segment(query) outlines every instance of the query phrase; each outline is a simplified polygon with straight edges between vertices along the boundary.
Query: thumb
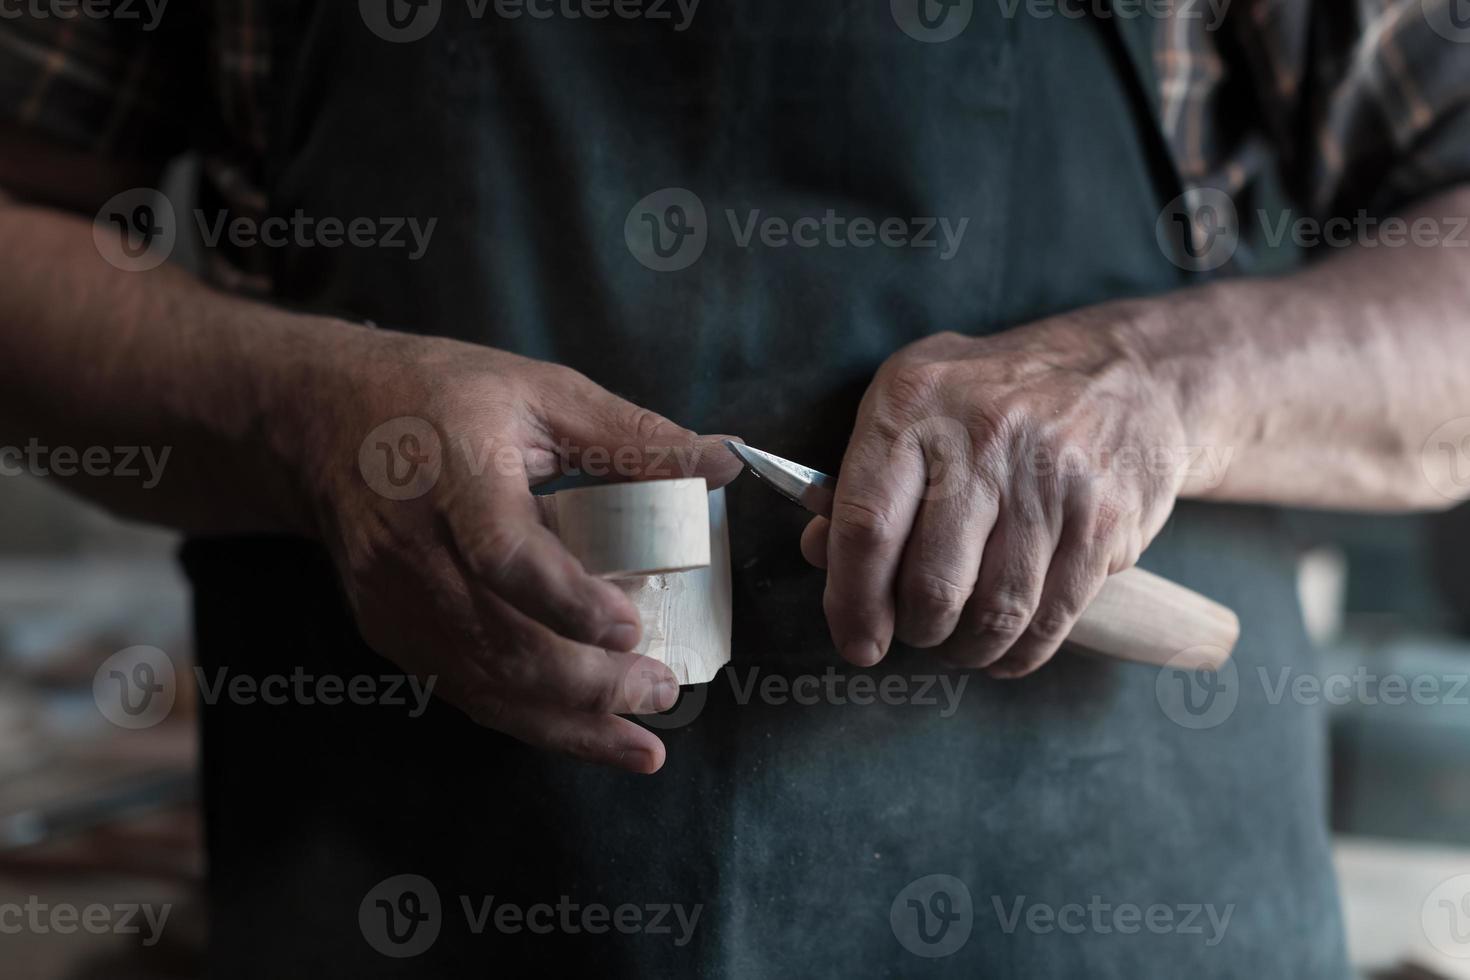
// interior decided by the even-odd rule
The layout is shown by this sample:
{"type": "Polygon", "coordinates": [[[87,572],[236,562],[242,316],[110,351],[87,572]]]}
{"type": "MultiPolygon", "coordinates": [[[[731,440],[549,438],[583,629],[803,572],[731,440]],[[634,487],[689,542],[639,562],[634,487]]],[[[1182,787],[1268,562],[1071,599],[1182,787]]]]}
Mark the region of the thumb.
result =
{"type": "Polygon", "coordinates": [[[544,420],[557,442],[557,450],[567,464],[592,476],[616,480],[642,480],[704,477],[712,490],[728,483],[743,469],[739,460],[722,444],[727,435],[699,435],[654,412],[625,400],[573,371],[574,379],[567,387],[543,399],[544,420]]]}

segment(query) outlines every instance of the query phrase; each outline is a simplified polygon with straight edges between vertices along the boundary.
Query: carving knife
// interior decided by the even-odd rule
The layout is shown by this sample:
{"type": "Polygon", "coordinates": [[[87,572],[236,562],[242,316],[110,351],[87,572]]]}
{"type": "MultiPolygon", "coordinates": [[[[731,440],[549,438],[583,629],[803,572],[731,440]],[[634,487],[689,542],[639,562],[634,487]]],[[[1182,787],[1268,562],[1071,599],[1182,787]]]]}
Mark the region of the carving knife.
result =
{"type": "MultiPolygon", "coordinates": [[[[1239,622],[1233,610],[1173,582],[1136,567],[1109,576],[1094,601],[1081,614],[1067,640],[1070,644],[1100,655],[1185,670],[1218,669],[1228,660],[1239,635],[1239,622]]],[[[820,471],[732,440],[724,443],[755,477],[815,515],[831,516],[837,480],[820,471]]]]}

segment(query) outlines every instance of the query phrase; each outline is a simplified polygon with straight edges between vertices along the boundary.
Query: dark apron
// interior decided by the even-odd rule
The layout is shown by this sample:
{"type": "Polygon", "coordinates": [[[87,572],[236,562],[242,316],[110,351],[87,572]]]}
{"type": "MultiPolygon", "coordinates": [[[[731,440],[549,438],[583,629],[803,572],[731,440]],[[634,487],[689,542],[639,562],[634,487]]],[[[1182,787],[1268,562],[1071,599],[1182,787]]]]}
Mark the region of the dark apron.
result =
{"type": "MultiPolygon", "coordinates": [[[[1212,727],[1189,727],[1215,707],[1187,677],[1068,653],[1021,683],[971,676],[951,717],[917,689],[937,666],[900,648],[872,676],[906,678],[918,704],[741,697],[750,679],[853,674],[833,653],[821,613],[822,574],[804,565],[795,544],[805,516],[747,478],[730,489],[736,611],[733,675],[687,694],[671,720],[655,720],[670,750],[656,777],[620,775],[531,750],[437,704],[421,719],[393,707],[216,704],[203,712],[215,976],[595,976],[1336,977],[1346,974],[1326,830],[1321,711],[1269,698],[1259,672],[1313,669],[1295,601],[1292,549],[1269,511],[1182,505],[1142,563],[1233,606],[1243,619],[1234,710],[1212,727]],[[471,928],[486,896],[500,903],[606,905],[702,907],[693,932],[504,931],[471,928]],[[379,882],[405,873],[428,880],[439,903],[434,941],[411,958],[382,955],[369,940],[379,882]],[[1169,906],[1175,929],[1089,911],[1047,930],[1030,907],[1169,906]],[[1230,916],[1220,939],[1204,908],[1230,916]]],[[[686,32],[663,20],[472,19],[458,0],[444,0],[438,27],[416,43],[389,44],[366,30],[355,3],[279,3],[269,200],[277,214],[438,217],[428,254],[415,263],[400,249],[285,249],[275,256],[279,300],[412,331],[459,337],[571,365],[618,392],[700,431],[734,432],[769,450],[836,469],[860,395],[880,362],[905,344],[942,329],[987,333],[1088,303],[1179,288],[1186,277],[1158,248],[1154,222],[1175,188],[1147,98],[1145,27],[1092,18],[1001,16],[1002,4],[979,3],[957,39],[925,44],[899,29],[886,1],[705,0],[686,32]],[[762,216],[969,218],[957,255],[940,248],[739,246],[725,213],[758,210],[762,216]],[[624,234],[636,201],[665,187],[693,191],[707,213],[707,246],[687,269],[658,272],[642,263],[624,234]]],[[[195,541],[185,555],[198,589],[199,655],[206,668],[251,674],[390,672],[356,637],[323,555],[303,542],[195,541]]],[[[390,897],[382,916],[430,907],[422,893],[414,906],[390,897]]]]}

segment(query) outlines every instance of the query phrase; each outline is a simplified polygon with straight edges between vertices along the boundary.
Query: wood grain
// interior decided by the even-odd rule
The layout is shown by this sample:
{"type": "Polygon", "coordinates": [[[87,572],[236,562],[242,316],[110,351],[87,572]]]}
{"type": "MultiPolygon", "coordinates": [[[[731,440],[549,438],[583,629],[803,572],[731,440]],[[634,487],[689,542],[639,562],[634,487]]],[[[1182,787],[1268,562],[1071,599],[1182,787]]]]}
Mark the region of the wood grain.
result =
{"type": "Polygon", "coordinates": [[[539,499],[545,521],[589,572],[617,583],[637,606],[642,624],[642,638],[635,651],[666,664],[682,685],[708,683],[731,658],[731,581],[728,528],[723,490],[709,492],[702,478],[596,486],[565,491],[539,499]]]}
{"type": "Polygon", "coordinates": [[[1230,657],[1239,636],[1239,620],[1232,610],[1182,586],[1139,568],[1132,568],[1110,576],[1095,599],[1080,616],[1067,642],[1105,656],[1182,669],[1218,668],[1230,657]]]}
{"type": "Polygon", "coordinates": [[[707,566],[710,562],[709,512],[707,484],[702,478],[695,478],[592,486],[555,493],[555,531],[571,553],[580,560],[589,573],[610,578],[667,573],[707,566]]]}

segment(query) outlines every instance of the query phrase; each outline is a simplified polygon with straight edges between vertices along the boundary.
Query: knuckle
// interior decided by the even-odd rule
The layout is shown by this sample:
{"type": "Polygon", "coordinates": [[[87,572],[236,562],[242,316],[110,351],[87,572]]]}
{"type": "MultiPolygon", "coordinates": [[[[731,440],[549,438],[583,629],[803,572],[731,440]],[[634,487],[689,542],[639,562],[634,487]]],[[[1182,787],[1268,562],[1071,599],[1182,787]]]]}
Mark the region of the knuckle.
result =
{"type": "Polygon", "coordinates": [[[921,413],[934,403],[943,387],[945,371],[943,364],[931,362],[920,362],[901,365],[892,371],[885,390],[885,401],[892,408],[904,414],[921,413]]]}
{"type": "Polygon", "coordinates": [[[1110,540],[1123,524],[1126,516],[1124,508],[1110,499],[1103,499],[1094,506],[1091,521],[1091,532],[1094,542],[1102,542],[1110,540]]]}
{"type": "Polygon", "coordinates": [[[1037,611],[1029,626],[1029,632],[1038,638],[1048,642],[1064,640],[1075,622],[1076,614],[1072,609],[1065,605],[1058,603],[1049,605],[1037,611]]]}
{"type": "Polygon", "coordinates": [[[938,618],[960,610],[969,597],[969,588],[939,573],[927,571],[917,573],[909,577],[905,584],[903,595],[911,613],[932,618],[938,618]]]}
{"type": "Polygon", "coordinates": [[[831,533],[844,542],[861,546],[886,544],[897,536],[897,521],[892,505],[868,496],[851,494],[835,503],[831,519],[831,533]]]}
{"type": "Polygon", "coordinates": [[[1020,604],[1003,604],[992,601],[976,608],[971,615],[970,624],[975,633],[986,636],[1003,639],[1013,639],[1020,636],[1026,630],[1031,618],[1029,610],[1020,604]]]}
{"type": "Polygon", "coordinates": [[[540,673],[534,668],[539,651],[529,644],[522,643],[520,655],[506,655],[496,656],[488,662],[485,669],[492,686],[498,692],[497,697],[504,693],[521,692],[533,689],[540,673]]]}

